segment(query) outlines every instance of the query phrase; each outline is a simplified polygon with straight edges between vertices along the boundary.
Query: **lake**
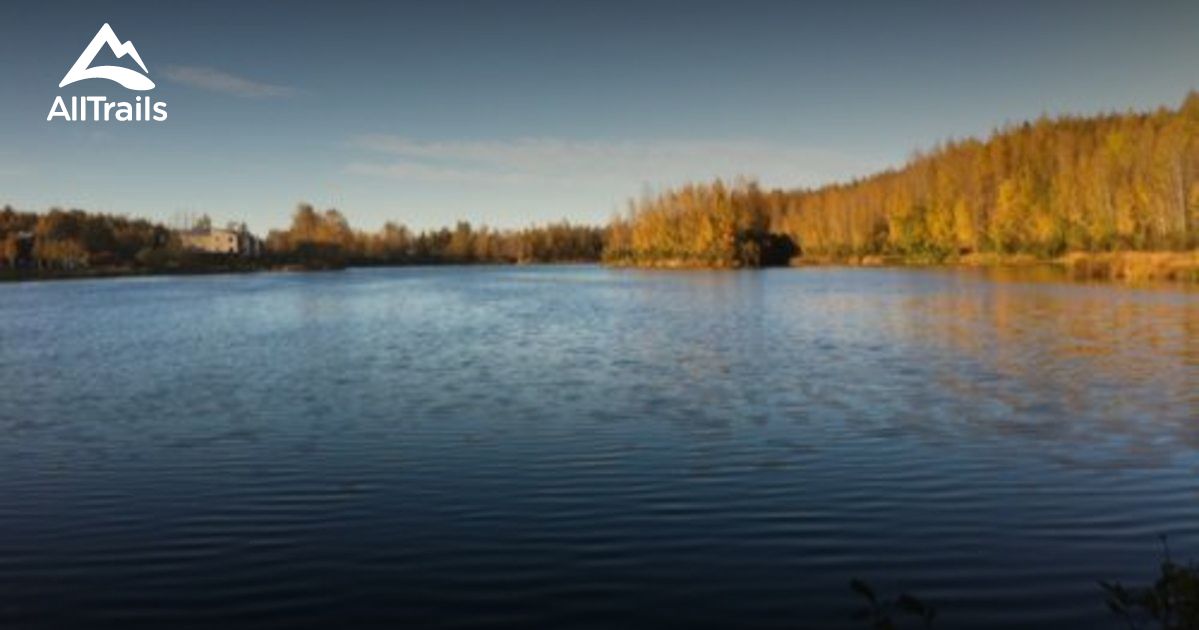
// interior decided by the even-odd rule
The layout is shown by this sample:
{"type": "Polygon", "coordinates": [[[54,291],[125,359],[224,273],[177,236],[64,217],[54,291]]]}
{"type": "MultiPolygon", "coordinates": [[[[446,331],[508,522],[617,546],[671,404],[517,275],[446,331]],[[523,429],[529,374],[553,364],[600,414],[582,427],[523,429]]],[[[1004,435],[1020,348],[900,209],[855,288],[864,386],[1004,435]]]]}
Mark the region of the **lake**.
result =
{"type": "Polygon", "coordinates": [[[979,270],[781,269],[752,272],[652,272],[584,267],[363,269],[328,273],[145,278],[0,284],[0,627],[451,627],[867,627],[850,619],[859,603],[847,582],[858,576],[889,596],[907,590],[938,606],[937,627],[1123,627],[1106,609],[1096,579],[1148,582],[1155,574],[1165,533],[1175,556],[1199,558],[1199,291],[1078,283],[979,270]]]}

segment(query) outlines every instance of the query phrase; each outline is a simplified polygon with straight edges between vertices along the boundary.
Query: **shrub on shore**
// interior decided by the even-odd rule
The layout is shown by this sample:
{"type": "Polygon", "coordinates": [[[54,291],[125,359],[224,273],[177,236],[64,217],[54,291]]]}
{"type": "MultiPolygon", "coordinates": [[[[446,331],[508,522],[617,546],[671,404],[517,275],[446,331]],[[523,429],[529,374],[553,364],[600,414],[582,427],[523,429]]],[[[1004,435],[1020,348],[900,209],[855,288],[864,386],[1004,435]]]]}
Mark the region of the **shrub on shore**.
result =
{"type": "Polygon", "coordinates": [[[1082,279],[1119,280],[1131,282],[1140,282],[1161,280],[1199,282],[1199,250],[1188,252],[1121,252],[1089,253],[1075,252],[1067,255],[1060,260],[1073,278],[1082,279]]]}

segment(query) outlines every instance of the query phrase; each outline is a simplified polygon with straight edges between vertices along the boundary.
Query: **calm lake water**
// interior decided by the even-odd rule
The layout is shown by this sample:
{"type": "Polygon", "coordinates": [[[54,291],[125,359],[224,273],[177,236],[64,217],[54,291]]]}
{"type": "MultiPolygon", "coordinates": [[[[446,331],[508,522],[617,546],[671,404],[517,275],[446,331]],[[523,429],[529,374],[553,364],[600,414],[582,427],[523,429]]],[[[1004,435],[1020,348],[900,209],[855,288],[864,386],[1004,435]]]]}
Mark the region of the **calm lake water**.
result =
{"type": "Polygon", "coordinates": [[[857,575],[891,596],[907,589],[939,606],[938,627],[1122,627],[1106,612],[1096,579],[1149,580],[1160,558],[1159,534],[1168,533],[1175,556],[1199,558],[1199,291],[1043,282],[972,271],[807,269],[752,272],[637,272],[586,267],[377,269],[329,273],[75,281],[0,285],[0,627],[360,627],[517,625],[547,627],[863,627],[849,619],[859,603],[846,584],[857,575]]]}

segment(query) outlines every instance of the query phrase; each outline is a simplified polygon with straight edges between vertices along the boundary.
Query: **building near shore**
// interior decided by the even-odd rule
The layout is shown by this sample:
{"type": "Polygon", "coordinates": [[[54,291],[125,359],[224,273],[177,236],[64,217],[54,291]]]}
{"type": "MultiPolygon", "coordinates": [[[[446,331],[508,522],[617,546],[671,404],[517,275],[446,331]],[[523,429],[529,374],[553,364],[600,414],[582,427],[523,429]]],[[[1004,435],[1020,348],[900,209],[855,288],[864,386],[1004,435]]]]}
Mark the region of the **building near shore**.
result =
{"type": "Polygon", "coordinates": [[[179,231],[178,235],[183,248],[190,251],[209,254],[235,255],[245,257],[258,257],[262,255],[264,248],[262,240],[248,231],[244,225],[234,229],[206,228],[202,227],[179,231]]]}

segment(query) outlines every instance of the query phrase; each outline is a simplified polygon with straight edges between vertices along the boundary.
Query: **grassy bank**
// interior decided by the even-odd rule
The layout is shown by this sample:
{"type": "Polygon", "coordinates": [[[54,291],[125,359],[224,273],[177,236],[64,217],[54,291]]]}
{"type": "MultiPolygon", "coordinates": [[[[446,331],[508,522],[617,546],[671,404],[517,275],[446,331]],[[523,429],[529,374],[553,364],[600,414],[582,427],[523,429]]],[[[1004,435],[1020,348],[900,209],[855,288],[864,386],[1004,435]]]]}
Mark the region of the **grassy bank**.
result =
{"type": "Polygon", "coordinates": [[[1199,282],[1199,251],[1184,252],[1123,252],[1101,253],[1071,253],[1055,261],[1065,267],[1071,276],[1078,279],[1107,279],[1131,282],[1162,281],[1199,282]]]}
{"type": "Polygon", "coordinates": [[[894,255],[830,256],[805,256],[794,259],[793,266],[812,266],[837,265],[871,267],[896,266],[1024,267],[1029,266],[1052,266],[1062,268],[1068,277],[1077,280],[1101,280],[1131,282],[1199,282],[1199,251],[1129,252],[1075,252],[1051,259],[1041,258],[1027,254],[973,254],[957,257],[937,258],[894,255]]]}

